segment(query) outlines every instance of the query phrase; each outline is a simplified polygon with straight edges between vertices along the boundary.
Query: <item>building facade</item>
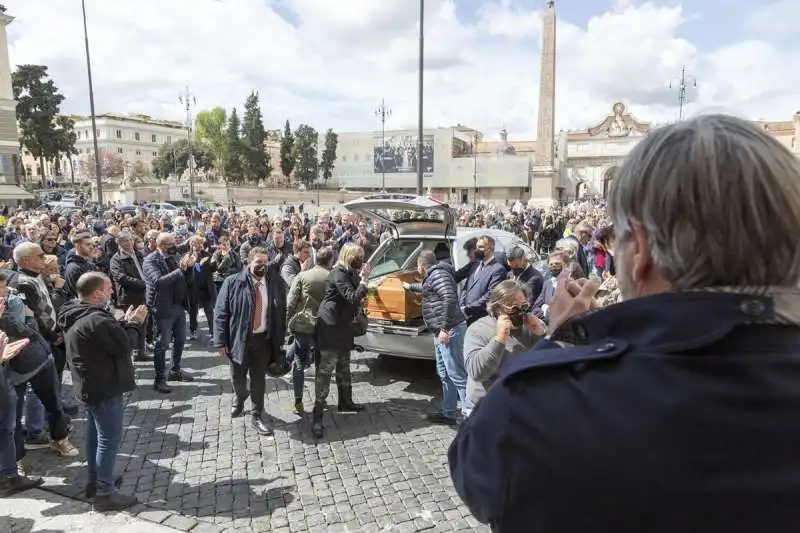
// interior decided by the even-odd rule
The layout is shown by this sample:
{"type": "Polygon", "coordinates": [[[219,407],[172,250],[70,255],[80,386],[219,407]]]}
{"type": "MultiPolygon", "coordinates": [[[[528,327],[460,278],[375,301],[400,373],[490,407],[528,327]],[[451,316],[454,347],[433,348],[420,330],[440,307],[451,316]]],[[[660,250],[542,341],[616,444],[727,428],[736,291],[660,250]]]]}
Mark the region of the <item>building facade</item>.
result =
{"type": "MultiPolygon", "coordinates": [[[[179,122],[155,119],[145,115],[128,115],[108,113],[96,116],[98,147],[101,154],[101,160],[118,160],[124,168],[129,170],[137,166],[150,173],[152,160],[157,157],[159,149],[165,144],[171,143],[187,137],[188,131],[185,125],[179,122]]],[[[92,155],[94,151],[90,117],[72,116],[75,123],[74,129],[77,137],[76,146],[78,153],[69,158],[65,155],[57,162],[46,162],[44,170],[28,151],[23,150],[22,160],[27,176],[39,179],[43,176],[54,179],[60,171],[60,178],[66,180],[74,178],[78,181],[90,180],[94,174],[90,168],[92,155]]]]}
{"type": "Polygon", "coordinates": [[[11,70],[6,30],[7,25],[15,19],[3,11],[0,15],[0,176],[14,180],[17,175],[17,163],[19,155],[19,139],[16,122],[16,103],[12,89],[11,70]]]}

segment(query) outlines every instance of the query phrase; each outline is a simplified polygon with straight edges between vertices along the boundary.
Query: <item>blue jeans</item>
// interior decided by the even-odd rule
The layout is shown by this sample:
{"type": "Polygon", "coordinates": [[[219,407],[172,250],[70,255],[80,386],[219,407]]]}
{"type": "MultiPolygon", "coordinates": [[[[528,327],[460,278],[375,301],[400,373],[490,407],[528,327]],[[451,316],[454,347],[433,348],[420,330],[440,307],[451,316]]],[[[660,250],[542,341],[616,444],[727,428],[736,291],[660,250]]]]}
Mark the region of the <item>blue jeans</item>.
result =
{"type": "Polygon", "coordinates": [[[287,359],[292,361],[292,377],[295,401],[299,401],[303,399],[304,371],[311,365],[311,348],[314,340],[313,335],[302,333],[294,333],[294,342],[289,348],[287,355],[287,359]]]}
{"type": "Polygon", "coordinates": [[[45,410],[44,406],[38,397],[34,392],[30,384],[28,383],[25,394],[25,429],[28,435],[39,435],[44,431],[45,417],[45,410]]]}
{"type": "Polygon", "coordinates": [[[88,465],[88,482],[97,484],[97,495],[107,495],[115,492],[115,483],[114,468],[122,437],[123,423],[123,396],[119,395],[98,403],[86,405],[87,415],[86,454],[88,465]]]}
{"type": "Polygon", "coordinates": [[[464,339],[467,328],[466,323],[462,322],[448,332],[449,336],[447,343],[442,343],[438,340],[438,336],[434,338],[437,373],[442,383],[443,398],[442,403],[442,414],[449,418],[455,418],[457,403],[460,399],[463,417],[467,417],[472,409],[472,404],[467,398],[466,392],[467,382],[467,374],[463,360],[464,339]]]}
{"type": "Polygon", "coordinates": [[[171,340],[173,344],[172,361],[171,371],[179,371],[186,334],[186,314],[182,306],[175,306],[154,318],[157,337],[154,354],[155,381],[164,381],[166,376],[166,351],[171,340]]]}
{"type": "MultiPolygon", "coordinates": [[[[7,391],[8,395],[5,409],[0,409],[0,480],[17,475],[17,445],[15,440],[16,426],[16,414],[17,394],[15,388],[9,385],[7,391]]],[[[0,371],[0,380],[5,378],[0,371]]]]}

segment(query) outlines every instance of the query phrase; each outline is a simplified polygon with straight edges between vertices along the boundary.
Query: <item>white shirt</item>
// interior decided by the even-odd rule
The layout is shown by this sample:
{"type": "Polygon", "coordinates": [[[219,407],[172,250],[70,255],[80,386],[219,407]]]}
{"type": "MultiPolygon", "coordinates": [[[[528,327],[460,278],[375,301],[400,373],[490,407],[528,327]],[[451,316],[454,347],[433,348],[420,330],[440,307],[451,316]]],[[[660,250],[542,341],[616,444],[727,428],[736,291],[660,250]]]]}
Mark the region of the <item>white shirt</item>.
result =
{"type": "Polygon", "coordinates": [[[266,288],[265,278],[257,279],[253,278],[256,285],[256,291],[260,288],[262,305],[260,327],[252,332],[255,333],[253,334],[266,332],[268,326],[267,321],[267,307],[269,304],[267,286],[266,288]]]}

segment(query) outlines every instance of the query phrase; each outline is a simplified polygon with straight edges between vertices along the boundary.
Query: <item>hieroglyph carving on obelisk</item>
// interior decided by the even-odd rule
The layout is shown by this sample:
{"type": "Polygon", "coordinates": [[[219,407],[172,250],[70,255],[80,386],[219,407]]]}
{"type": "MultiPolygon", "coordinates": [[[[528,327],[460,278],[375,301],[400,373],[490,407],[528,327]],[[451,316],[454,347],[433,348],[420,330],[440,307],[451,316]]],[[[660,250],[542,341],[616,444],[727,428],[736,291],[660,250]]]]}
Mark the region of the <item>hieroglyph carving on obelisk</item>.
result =
{"type": "Polygon", "coordinates": [[[555,103],[556,48],[556,18],[554,0],[547,0],[543,18],[543,36],[541,58],[540,89],[538,113],[536,161],[536,167],[552,167],[554,163],[554,137],[555,103]]]}

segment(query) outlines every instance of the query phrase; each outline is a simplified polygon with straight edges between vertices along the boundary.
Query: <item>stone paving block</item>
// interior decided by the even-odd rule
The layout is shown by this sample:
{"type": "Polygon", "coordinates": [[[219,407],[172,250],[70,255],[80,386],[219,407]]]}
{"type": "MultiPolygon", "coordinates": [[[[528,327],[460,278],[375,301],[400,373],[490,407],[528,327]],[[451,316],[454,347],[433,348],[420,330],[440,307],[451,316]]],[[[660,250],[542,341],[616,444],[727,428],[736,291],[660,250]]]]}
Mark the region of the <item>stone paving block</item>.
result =
{"type": "Polygon", "coordinates": [[[161,510],[154,510],[151,509],[140,512],[137,517],[152,522],[160,524],[173,515],[170,512],[161,510]]]}
{"type": "MultiPolygon", "coordinates": [[[[424,415],[437,408],[441,388],[432,362],[395,359],[353,352],[352,360],[354,399],[368,408],[359,414],[339,414],[335,408],[337,399],[334,386],[324,418],[326,436],[317,443],[310,434],[309,416],[299,417],[292,412],[293,394],[290,379],[269,379],[266,412],[277,433],[273,439],[260,438],[250,425],[249,415],[231,420],[229,411],[233,398],[227,365],[210,351],[206,339],[187,342],[182,366],[197,379],[192,383],[173,383],[173,393],[164,397],[152,391],[153,363],[135,362],[139,388],[127,397],[125,424],[117,470],[124,475],[122,492],[136,495],[148,509],[141,513],[153,522],[174,524],[176,529],[202,533],[265,531],[300,533],[307,531],[351,531],[414,530],[440,524],[442,530],[453,530],[457,522],[473,531],[482,528],[471,516],[451,486],[446,457],[447,448],[454,435],[453,429],[428,425],[424,415]]],[[[61,481],[59,491],[71,496],[82,489],[86,464],[60,458],[44,450],[29,452],[26,462],[31,473],[51,476],[61,481]]],[[[73,443],[82,450],[86,420],[83,412],[74,419],[73,443]]],[[[304,391],[307,407],[313,401],[314,369],[308,369],[304,391]]],[[[68,376],[65,394],[71,393],[68,376]]]]}

